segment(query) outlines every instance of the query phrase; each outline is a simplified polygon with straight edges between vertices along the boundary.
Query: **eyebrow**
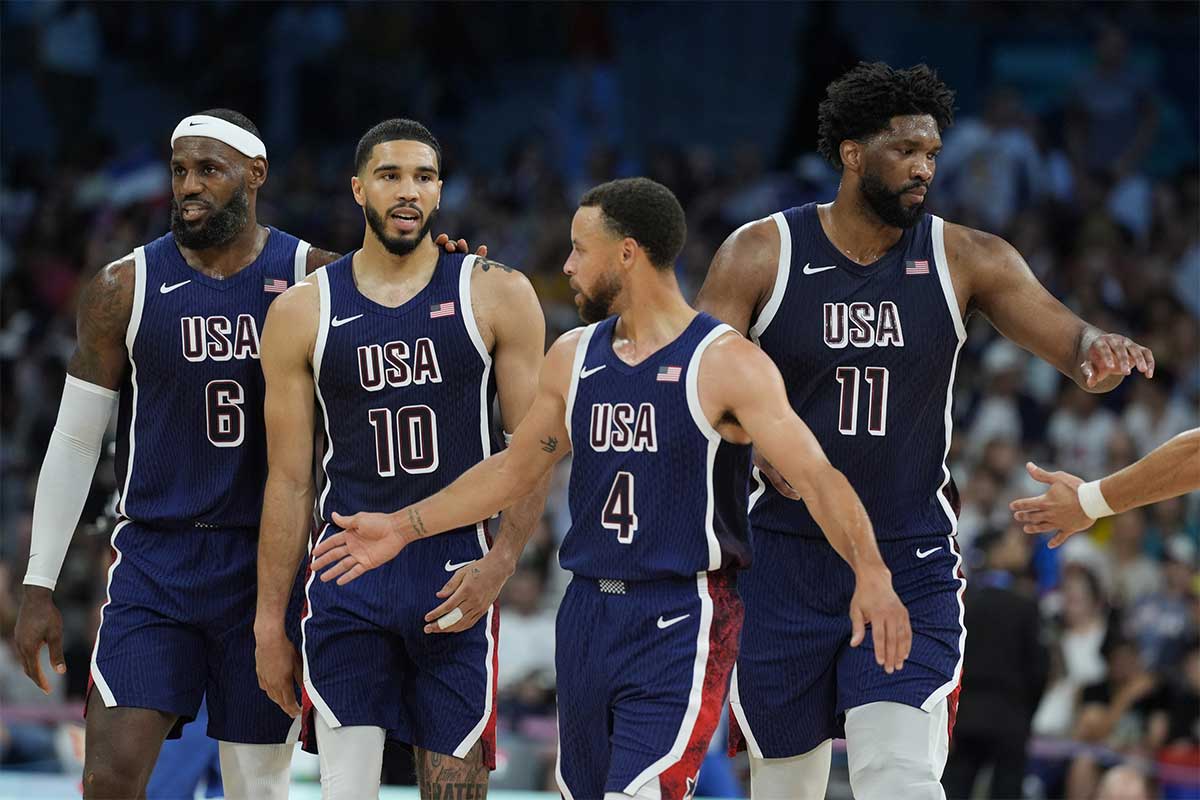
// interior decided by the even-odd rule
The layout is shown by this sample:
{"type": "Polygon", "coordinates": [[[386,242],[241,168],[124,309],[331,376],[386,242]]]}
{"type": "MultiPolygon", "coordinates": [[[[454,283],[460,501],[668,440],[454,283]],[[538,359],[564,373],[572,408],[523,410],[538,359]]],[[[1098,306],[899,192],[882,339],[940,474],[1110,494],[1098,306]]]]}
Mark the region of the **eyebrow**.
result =
{"type": "MultiPolygon", "coordinates": [[[[218,158],[205,156],[201,158],[195,159],[195,163],[199,166],[213,165],[220,166],[226,166],[226,162],[218,158]]],[[[175,157],[171,159],[170,164],[173,167],[186,165],[187,160],[182,158],[175,157]]]]}
{"type": "MultiPolygon", "coordinates": [[[[377,174],[381,172],[394,171],[399,171],[403,168],[397,164],[384,163],[378,166],[372,171],[372,174],[377,174]]],[[[419,173],[431,174],[437,177],[438,173],[436,168],[430,165],[422,165],[414,168],[414,172],[419,173]]]]}

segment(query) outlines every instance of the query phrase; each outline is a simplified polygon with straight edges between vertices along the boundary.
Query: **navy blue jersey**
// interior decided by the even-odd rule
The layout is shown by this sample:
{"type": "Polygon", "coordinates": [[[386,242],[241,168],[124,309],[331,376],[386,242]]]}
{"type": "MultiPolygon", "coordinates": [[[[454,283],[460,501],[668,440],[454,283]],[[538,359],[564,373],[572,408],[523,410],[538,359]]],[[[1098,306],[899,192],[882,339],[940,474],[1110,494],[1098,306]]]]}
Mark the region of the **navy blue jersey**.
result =
{"type": "Polygon", "coordinates": [[[584,577],[639,580],[694,576],[699,572],[749,564],[746,486],[751,448],[723,441],[701,411],[697,385],[701,357],[710,342],[732,329],[707,314],[699,314],[674,341],[634,367],[618,359],[611,345],[617,316],[584,329],[576,349],[566,415],[573,451],[569,490],[572,525],[559,551],[562,567],[584,577]]]}
{"type": "MultiPolygon", "coordinates": [[[[946,263],[942,219],[928,214],[875,263],[862,267],[839,252],[823,232],[815,203],[772,215],[782,238],[775,288],[749,334],[780,367],[793,408],[813,431],[832,464],[844,473],[860,496],[880,540],[916,538],[955,532],[957,498],[945,460],[951,441],[951,394],[957,356],[966,336],[946,263]]],[[[823,536],[804,504],[783,497],[755,471],[757,486],[751,497],[751,522],[756,528],[811,537],[823,536]]]]}
{"type": "Polygon", "coordinates": [[[264,381],[259,361],[260,334],[270,302],[305,274],[309,244],[272,227],[257,260],[223,281],[200,273],[186,263],[171,233],[135,250],[135,297],[126,337],[130,368],[120,396],[116,467],[120,497],[117,509],[121,516],[154,526],[258,527],[266,472],[265,426],[263,417],[264,381]]]}
{"type": "Polygon", "coordinates": [[[350,254],[318,271],[321,315],[313,365],[316,388],[326,432],[324,467],[326,479],[318,504],[320,518],[327,523],[333,513],[389,512],[433,495],[499,448],[491,416],[495,391],[492,360],[477,329],[469,295],[474,257],[442,253],[427,286],[396,309],[377,304],[357,291],[350,254]]]}

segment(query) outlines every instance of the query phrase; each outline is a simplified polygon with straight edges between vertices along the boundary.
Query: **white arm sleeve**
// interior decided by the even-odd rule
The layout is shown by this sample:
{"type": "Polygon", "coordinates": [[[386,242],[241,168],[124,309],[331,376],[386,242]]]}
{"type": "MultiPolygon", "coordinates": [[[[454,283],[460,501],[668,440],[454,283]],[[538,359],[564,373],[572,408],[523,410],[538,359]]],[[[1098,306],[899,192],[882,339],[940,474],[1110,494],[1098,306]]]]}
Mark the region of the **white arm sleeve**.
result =
{"type": "Polygon", "coordinates": [[[51,437],[37,485],[34,506],[30,553],[24,583],[54,589],[68,547],[88,495],[117,392],[67,375],[57,421],[51,437]]]}

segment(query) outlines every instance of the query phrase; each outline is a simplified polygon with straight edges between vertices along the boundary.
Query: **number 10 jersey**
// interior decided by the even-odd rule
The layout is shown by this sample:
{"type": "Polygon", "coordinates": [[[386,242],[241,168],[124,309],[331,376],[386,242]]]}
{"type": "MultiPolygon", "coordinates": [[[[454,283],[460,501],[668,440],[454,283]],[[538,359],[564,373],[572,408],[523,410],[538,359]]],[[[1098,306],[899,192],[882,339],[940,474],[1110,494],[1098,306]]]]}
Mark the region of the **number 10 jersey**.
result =
{"type": "Polygon", "coordinates": [[[359,292],[353,279],[352,253],[316,272],[321,312],[313,363],[318,406],[325,430],[324,485],[318,497],[318,517],[330,523],[332,513],[389,512],[431,496],[500,448],[492,418],[495,389],[492,361],[478,330],[471,303],[471,275],[475,257],[442,253],[428,284],[410,300],[393,309],[376,303],[359,292]]]}

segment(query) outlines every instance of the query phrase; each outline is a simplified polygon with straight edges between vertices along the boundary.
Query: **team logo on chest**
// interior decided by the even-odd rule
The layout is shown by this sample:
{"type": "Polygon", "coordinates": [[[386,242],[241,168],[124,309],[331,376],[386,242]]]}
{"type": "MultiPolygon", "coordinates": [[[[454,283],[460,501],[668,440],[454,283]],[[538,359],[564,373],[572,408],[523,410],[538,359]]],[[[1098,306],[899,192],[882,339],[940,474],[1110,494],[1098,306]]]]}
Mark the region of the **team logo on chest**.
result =
{"type": "Polygon", "coordinates": [[[647,401],[636,408],[630,403],[596,403],[592,405],[590,417],[590,433],[589,438],[592,449],[597,452],[606,452],[610,450],[617,452],[657,452],[657,440],[655,406],[647,401]]]}
{"type": "Polygon", "coordinates": [[[864,302],[836,302],[824,304],[824,343],[832,349],[843,349],[848,345],[862,349],[877,347],[904,347],[904,339],[898,307],[891,301],[882,301],[876,309],[872,304],[864,302]]]}
{"type": "Polygon", "coordinates": [[[410,385],[422,385],[426,383],[442,383],[442,377],[433,341],[426,337],[421,337],[411,347],[405,341],[393,341],[382,345],[378,344],[362,345],[357,348],[358,366],[361,386],[368,391],[375,392],[389,386],[398,388],[410,385]]]}
{"type": "Polygon", "coordinates": [[[190,316],[181,318],[181,340],[183,357],[190,362],[259,359],[259,335],[254,315],[242,314],[233,321],[224,316],[190,316]]]}

